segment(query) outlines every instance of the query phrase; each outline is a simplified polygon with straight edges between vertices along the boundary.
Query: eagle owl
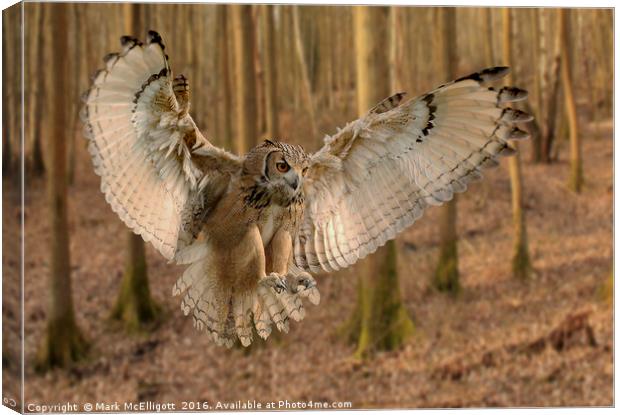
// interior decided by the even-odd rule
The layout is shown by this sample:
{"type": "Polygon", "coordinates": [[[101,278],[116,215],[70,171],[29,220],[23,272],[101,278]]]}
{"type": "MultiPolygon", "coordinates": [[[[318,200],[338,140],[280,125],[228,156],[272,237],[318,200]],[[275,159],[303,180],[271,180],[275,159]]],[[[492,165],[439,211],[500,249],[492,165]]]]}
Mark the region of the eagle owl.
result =
{"type": "Polygon", "coordinates": [[[240,157],[212,145],[199,131],[189,113],[190,106],[188,81],[181,75],[173,77],[160,35],[150,30],[145,44],[130,36],[121,37],[122,51],[105,56],[105,68],[96,73],[91,89],[85,94],[82,115],[92,161],[107,202],[129,228],[153,245],[168,260],[188,266],[171,291],[180,296],[183,313],[192,314],[195,327],[206,331],[217,344],[230,347],[237,339],[247,347],[255,334],[266,339],[273,326],[287,332],[290,319],[298,321],[304,318],[303,298],[318,305],[319,293],[310,272],[333,271],[349,266],[376,250],[422,216],[425,208],[449,201],[455,193],[466,191],[467,183],[481,177],[481,168],[497,164],[497,157],[514,153],[507,140],[524,138],[528,135],[514,125],[531,120],[529,115],[502,105],[527,98],[524,90],[507,86],[496,90],[485,85],[504,76],[509,68],[495,67],[455,80],[419,97],[403,102],[403,93],[389,97],[332,136],[326,136],[323,148],[310,155],[303,148],[268,139],[240,157]]]}

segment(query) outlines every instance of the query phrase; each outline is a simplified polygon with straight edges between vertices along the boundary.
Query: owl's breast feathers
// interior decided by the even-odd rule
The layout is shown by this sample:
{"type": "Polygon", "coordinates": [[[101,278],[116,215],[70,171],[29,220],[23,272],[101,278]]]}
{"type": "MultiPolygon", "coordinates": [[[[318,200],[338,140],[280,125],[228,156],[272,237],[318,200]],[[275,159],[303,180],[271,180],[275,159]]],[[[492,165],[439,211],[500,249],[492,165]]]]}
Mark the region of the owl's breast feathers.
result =
{"type": "Polygon", "coordinates": [[[243,200],[247,207],[255,209],[260,210],[264,209],[268,207],[272,204],[272,195],[270,191],[264,186],[258,183],[252,185],[247,187],[241,187],[242,194],[243,200]]]}
{"type": "MultiPolygon", "coordinates": [[[[276,229],[283,227],[292,234],[295,234],[303,216],[304,206],[305,201],[303,191],[284,201],[279,200],[268,188],[259,184],[253,184],[253,185],[241,188],[242,198],[244,204],[247,210],[253,211],[256,216],[256,222],[263,235],[265,227],[276,229]]],[[[269,243],[265,239],[263,236],[263,243],[269,243]]],[[[267,234],[274,234],[268,231],[267,234]]]]}

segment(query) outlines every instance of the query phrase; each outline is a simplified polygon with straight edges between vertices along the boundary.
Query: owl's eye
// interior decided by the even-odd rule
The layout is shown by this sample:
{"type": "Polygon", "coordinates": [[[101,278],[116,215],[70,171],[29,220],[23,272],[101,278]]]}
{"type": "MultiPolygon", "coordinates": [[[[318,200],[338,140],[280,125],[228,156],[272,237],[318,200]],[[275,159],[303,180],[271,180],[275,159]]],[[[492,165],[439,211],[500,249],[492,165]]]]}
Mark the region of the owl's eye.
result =
{"type": "Polygon", "coordinates": [[[302,174],[304,176],[307,174],[308,168],[309,167],[305,167],[304,169],[303,167],[302,174]]]}
{"type": "Polygon", "coordinates": [[[290,170],[290,166],[284,161],[280,161],[276,163],[276,167],[279,172],[284,173],[285,173],[290,170]]]}

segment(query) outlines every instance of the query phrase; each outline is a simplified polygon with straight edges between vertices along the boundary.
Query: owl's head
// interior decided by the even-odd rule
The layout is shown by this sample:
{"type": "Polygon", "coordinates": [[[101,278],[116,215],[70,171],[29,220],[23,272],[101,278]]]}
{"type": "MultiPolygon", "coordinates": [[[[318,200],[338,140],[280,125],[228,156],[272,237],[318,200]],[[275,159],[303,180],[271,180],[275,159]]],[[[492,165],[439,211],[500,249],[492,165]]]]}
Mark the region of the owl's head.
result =
{"type": "Polygon", "coordinates": [[[301,146],[292,145],[280,142],[265,140],[264,142],[251,150],[247,155],[244,162],[243,171],[254,178],[257,186],[268,195],[272,202],[282,206],[287,206],[303,192],[303,181],[309,166],[309,157],[301,146]]]}

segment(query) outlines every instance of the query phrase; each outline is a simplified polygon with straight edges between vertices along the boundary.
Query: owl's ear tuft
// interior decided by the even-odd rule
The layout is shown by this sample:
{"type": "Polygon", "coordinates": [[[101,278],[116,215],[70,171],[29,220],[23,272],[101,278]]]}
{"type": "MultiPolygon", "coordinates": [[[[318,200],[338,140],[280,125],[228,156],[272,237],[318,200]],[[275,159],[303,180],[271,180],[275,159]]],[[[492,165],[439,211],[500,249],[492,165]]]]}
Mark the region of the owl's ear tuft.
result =
{"type": "Polygon", "coordinates": [[[268,139],[265,139],[264,142],[264,144],[275,146],[275,143],[272,141],[268,139]]]}

